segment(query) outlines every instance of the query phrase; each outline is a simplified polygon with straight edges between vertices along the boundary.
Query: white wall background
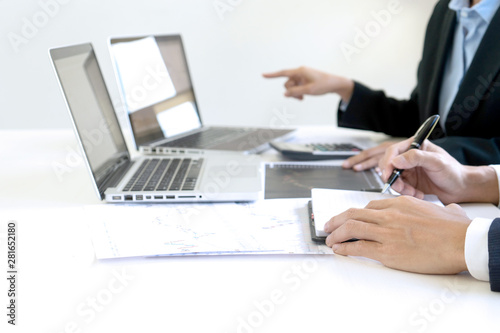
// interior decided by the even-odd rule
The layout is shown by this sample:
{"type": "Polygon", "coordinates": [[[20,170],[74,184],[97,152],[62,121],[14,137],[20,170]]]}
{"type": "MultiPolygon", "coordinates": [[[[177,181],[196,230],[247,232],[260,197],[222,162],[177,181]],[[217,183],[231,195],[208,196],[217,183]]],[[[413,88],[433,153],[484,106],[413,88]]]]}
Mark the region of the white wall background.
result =
{"type": "Polygon", "coordinates": [[[89,41],[93,43],[118,113],[123,113],[107,47],[107,37],[128,35],[182,33],[201,113],[206,124],[270,126],[278,111],[290,114],[289,125],[335,124],[338,98],[334,96],[310,97],[301,102],[283,98],[283,79],[270,81],[262,78],[260,73],[291,67],[305,65],[354,78],[375,88],[382,88],[395,97],[407,97],[415,85],[417,65],[420,57],[426,24],[436,0],[356,0],[350,1],[326,0],[142,0],[0,0],[0,129],[47,128],[70,128],[70,121],[50,63],[47,50],[52,47],[89,41]],[[341,51],[340,44],[347,43],[354,45],[356,31],[376,22],[371,11],[386,10],[391,2],[399,3],[401,12],[391,16],[389,23],[363,48],[348,61],[341,51]],[[226,11],[217,10],[215,5],[225,6],[226,11]]]}

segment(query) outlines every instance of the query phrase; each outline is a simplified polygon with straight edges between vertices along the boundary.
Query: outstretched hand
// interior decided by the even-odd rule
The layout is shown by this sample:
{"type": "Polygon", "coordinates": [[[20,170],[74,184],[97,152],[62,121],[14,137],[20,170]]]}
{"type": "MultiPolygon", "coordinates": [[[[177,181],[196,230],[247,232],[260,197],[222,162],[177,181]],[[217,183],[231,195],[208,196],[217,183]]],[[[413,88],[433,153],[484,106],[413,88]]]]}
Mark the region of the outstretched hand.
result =
{"type": "Polygon", "coordinates": [[[344,101],[349,101],[351,97],[354,87],[354,83],[352,80],[342,77],[323,72],[303,66],[295,69],[289,69],[276,72],[263,74],[264,78],[274,78],[285,77],[289,79],[285,82],[286,93],[285,91],[285,96],[295,98],[300,100],[304,99],[304,95],[320,95],[328,93],[338,93],[344,101]]]}

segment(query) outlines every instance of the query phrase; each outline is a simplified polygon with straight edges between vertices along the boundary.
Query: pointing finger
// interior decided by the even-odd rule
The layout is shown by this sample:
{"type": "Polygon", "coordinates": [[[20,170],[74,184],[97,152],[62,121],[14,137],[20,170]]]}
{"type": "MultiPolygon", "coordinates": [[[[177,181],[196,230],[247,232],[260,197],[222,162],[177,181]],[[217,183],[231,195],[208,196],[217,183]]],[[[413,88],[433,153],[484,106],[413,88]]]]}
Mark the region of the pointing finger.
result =
{"type": "Polygon", "coordinates": [[[289,77],[293,75],[294,74],[294,70],[283,70],[279,71],[271,73],[265,73],[261,75],[266,78],[272,78],[285,77],[289,77]]]}

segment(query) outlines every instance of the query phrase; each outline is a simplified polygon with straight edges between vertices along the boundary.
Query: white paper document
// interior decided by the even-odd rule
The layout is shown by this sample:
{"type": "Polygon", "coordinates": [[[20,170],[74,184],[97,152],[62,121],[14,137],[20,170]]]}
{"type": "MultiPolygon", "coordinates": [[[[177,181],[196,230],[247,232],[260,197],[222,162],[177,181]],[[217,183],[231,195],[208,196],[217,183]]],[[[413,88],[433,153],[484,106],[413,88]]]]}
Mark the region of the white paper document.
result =
{"type": "Polygon", "coordinates": [[[124,205],[98,205],[85,207],[96,255],[98,259],[125,257],[173,255],[188,255],[205,254],[209,255],[226,254],[274,253],[307,254],[332,254],[331,250],[326,245],[315,243],[311,239],[307,209],[307,199],[277,199],[260,201],[252,203],[178,204],[124,205]]]}
{"type": "MultiPolygon", "coordinates": [[[[316,236],[323,237],[328,235],[324,231],[324,225],[333,217],[345,211],[350,208],[364,208],[370,201],[396,197],[395,195],[389,194],[384,194],[373,192],[326,189],[312,189],[312,208],[315,224],[316,236]]],[[[425,200],[442,206],[442,204],[436,196],[432,195],[426,195],[425,200]]]]}

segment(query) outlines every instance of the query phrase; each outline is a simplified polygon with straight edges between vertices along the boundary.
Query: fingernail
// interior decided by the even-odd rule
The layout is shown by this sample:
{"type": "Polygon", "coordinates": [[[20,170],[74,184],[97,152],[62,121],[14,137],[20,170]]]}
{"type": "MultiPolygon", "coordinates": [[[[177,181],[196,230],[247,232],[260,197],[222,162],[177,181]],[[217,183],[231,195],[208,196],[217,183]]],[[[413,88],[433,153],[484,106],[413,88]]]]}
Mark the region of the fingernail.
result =
{"type": "Polygon", "coordinates": [[[332,247],[333,252],[337,252],[335,251],[339,248],[339,244],[334,244],[332,247]]]}

